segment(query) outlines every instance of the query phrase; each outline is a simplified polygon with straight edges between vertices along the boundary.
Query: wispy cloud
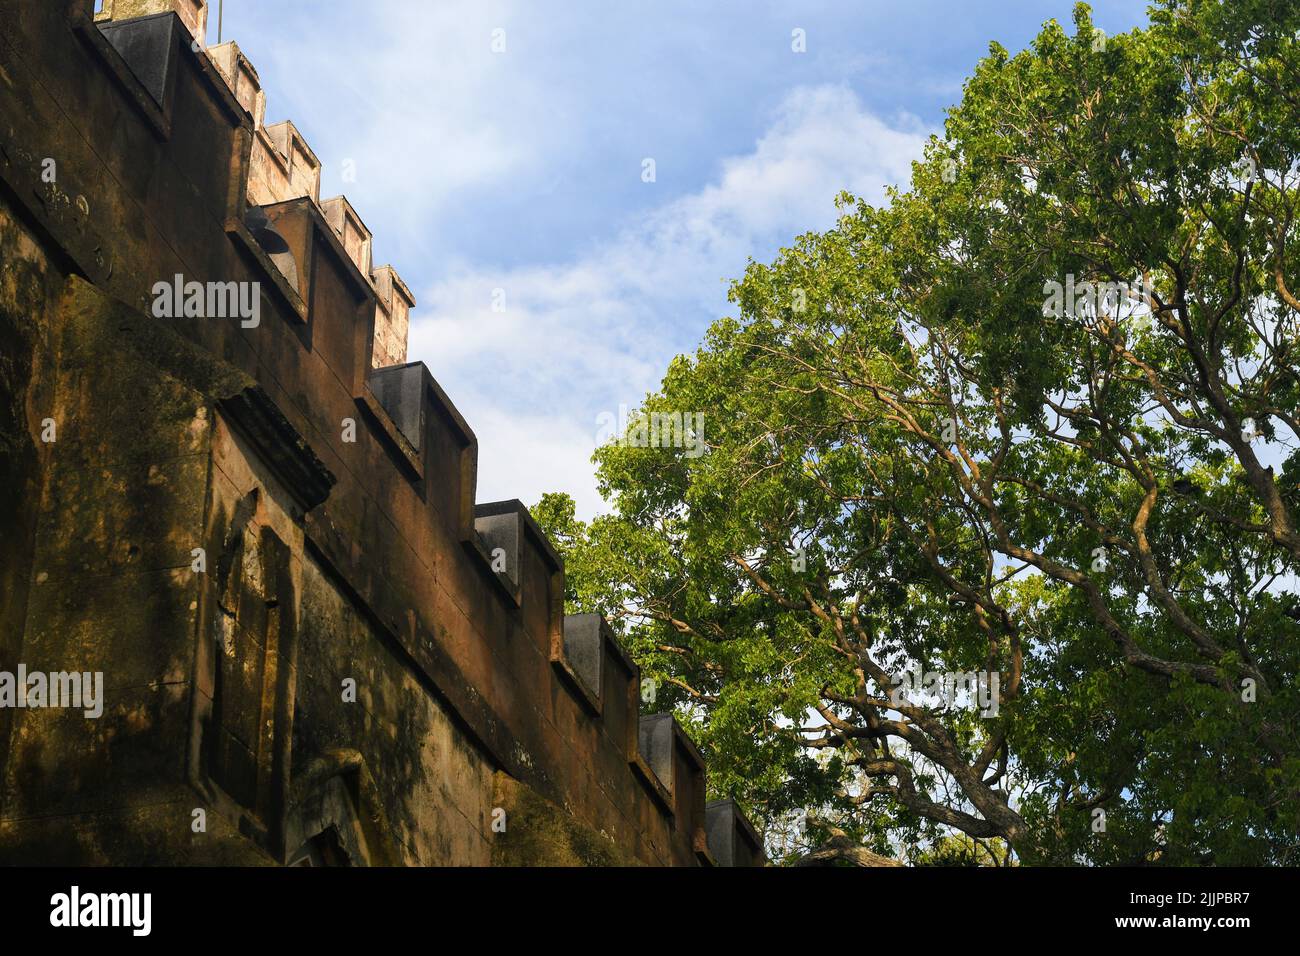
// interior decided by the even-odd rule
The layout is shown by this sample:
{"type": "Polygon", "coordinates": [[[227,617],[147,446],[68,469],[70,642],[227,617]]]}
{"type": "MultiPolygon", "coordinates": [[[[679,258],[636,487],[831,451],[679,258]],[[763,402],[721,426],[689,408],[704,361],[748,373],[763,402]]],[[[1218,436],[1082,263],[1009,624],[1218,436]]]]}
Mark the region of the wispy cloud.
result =
{"type": "MultiPolygon", "coordinates": [[[[752,257],[763,261],[801,232],[834,222],[833,195],[845,188],[879,201],[884,184],[905,182],[928,127],[934,127],[992,37],[1016,48],[1047,15],[1068,19],[1073,0],[915,0],[909,4],[730,0],[665,0],[651,7],[586,0],[473,0],[340,2],[225,0],[225,35],[238,41],[260,71],[268,94],[268,121],[293,118],[323,162],[323,194],[345,192],[374,232],[376,262],[392,261],[418,295],[409,354],[428,363],[481,438],[480,497],[535,499],[543,490],[569,490],[587,516],[601,508],[590,463],[599,415],[642,400],[675,354],[695,348],[708,323],[727,312],[726,287],[752,257]],[[656,158],[658,182],[639,181],[644,157],[656,158]],[[791,49],[794,28],[806,32],[806,53],[791,49]],[[495,30],[505,30],[506,53],[492,52],[495,30]],[[504,291],[505,312],[491,309],[496,289],[504,291]],[[351,159],[356,181],[340,178],[351,159]]],[[[1146,0],[1095,0],[1101,23],[1112,33],[1140,21],[1146,0]]]]}
{"type": "Polygon", "coordinates": [[[919,122],[905,115],[889,123],[868,113],[853,92],[839,86],[794,89],[785,99],[751,152],[723,161],[713,182],[695,192],[673,199],[594,242],[577,257],[552,265],[493,270],[461,262],[446,278],[416,292],[422,303],[413,320],[410,356],[426,361],[476,428],[481,444],[480,496],[533,499],[546,490],[569,490],[588,516],[601,508],[588,459],[596,443],[598,415],[637,403],[654,388],[672,356],[696,344],[710,321],[725,312],[726,281],[739,276],[750,257],[766,258],[797,233],[833,222],[835,193],[846,188],[872,201],[882,199],[886,185],[905,182],[926,135],[919,122]]]}
{"type": "Polygon", "coordinates": [[[237,33],[227,33],[247,48],[268,84],[268,123],[286,117],[295,103],[312,103],[312,119],[295,116],[323,163],[323,193],[348,192],[364,208],[382,209],[386,228],[376,240],[414,252],[452,205],[478,190],[497,189],[536,164],[539,156],[570,133],[556,91],[534,81],[535,66],[525,46],[537,9],[511,0],[441,0],[437,3],[412,3],[407,0],[371,0],[342,9],[275,5],[247,10],[237,33]],[[340,178],[348,161],[355,176],[348,180],[340,178]],[[493,45],[499,29],[504,47],[493,45]]]}

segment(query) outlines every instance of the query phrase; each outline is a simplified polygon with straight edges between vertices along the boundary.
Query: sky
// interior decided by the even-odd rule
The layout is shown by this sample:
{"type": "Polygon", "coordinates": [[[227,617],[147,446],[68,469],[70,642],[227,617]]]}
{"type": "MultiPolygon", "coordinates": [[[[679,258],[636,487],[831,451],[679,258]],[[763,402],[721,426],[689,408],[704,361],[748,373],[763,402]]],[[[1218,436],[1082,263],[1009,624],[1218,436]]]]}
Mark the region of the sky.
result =
{"type": "MultiPolygon", "coordinates": [[[[518,498],[531,506],[548,490],[571,493],[584,519],[608,509],[597,492],[591,456],[608,421],[656,390],[673,356],[696,349],[712,321],[733,313],[725,293],[750,260],[768,261],[797,235],[834,224],[836,194],[845,189],[877,203],[890,185],[906,186],[911,165],[992,40],[1019,51],[1050,18],[1071,27],[1072,0],[728,0],[640,3],[598,0],[223,0],[220,29],[255,65],[267,96],[267,123],[291,118],[323,163],[321,197],[345,194],[374,234],[374,263],[392,263],[416,297],[407,358],[425,362],[480,440],[478,501],[518,498]]],[[[1098,0],[1093,21],[1110,36],[1146,24],[1147,0],[1098,0]]],[[[209,44],[217,41],[219,0],[210,0],[209,44]]]]}

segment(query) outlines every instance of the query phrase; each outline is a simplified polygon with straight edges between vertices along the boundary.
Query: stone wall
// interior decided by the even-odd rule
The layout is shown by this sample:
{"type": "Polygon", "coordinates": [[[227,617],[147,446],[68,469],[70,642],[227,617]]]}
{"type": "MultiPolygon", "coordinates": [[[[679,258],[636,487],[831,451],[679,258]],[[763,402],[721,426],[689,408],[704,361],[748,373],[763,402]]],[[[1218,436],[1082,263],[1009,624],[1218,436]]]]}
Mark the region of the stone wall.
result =
{"type": "Polygon", "coordinates": [[[0,707],[0,862],[561,865],[762,863],[761,843],[730,801],[706,805],[704,759],[671,715],[640,715],[639,671],[598,617],[563,617],[563,565],[519,501],[476,503],[477,441],[424,364],[404,362],[412,296],[392,266],[371,266],[371,233],[347,199],[319,200],[320,164],[292,122],[263,125],[268,102],[254,67],[233,43],[205,50],[200,0],[115,0],[96,15],[93,0],[0,0],[0,598],[0,669],[104,674],[103,714],[89,719],[78,709],[0,707]],[[156,306],[176,278],[256,293],[257,314],[213,314],[210,296],[187,317],[167,317],[156,306]]]}

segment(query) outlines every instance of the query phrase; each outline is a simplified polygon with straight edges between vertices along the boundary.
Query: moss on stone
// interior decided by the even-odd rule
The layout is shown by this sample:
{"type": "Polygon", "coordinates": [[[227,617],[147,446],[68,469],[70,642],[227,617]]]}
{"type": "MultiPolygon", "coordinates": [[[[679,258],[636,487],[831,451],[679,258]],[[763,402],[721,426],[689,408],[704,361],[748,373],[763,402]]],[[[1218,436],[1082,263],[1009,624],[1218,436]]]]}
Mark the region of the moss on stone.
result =
{"type": "Polygon", "coordinates": [[[635,861],[622,853],[612,840],[590,827],[579,823],[576,818],[507,774],[499,772],[495,775],[495,806],[505,811],[505,832],[493,832],[493,866],[538,866],[601,867],[634,865],[635,861]]]}

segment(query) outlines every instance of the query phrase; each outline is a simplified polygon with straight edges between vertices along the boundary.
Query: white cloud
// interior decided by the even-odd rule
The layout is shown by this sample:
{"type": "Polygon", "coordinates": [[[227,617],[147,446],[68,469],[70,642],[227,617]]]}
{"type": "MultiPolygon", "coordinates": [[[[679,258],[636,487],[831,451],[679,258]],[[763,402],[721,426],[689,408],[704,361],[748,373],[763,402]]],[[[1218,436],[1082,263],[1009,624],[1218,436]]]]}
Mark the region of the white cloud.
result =
{"type": "Polygon", "coordinates": [[[597,415],[636,403],[657,386],[671,356],[696,344],[709,323],[726,309],[724,280],[740,276],[749,257],[767,258],[796,234],[834,222],[834,194],[846,188],[871,201],[883,200],[885,186],[906,182],[927,134],[910,116],[889,124],[865,111],[854,93],[842,87],[822,86],[795,89],[785,99],[751,153],[724,161],[713,184],[671,201],[564,263],[501,270],[463,262],[450,267],[447,278],[417,292],[420,305],[413,319],[409,356],[426,361],[475,429],[481,446],[480,500],[515,496],[531,503],[542,490],[568,490],[588,518],[601,508],[588,458],[594,447],[597,415]],[[496,288],[505,291],[505,312],[491,309],[496,288]]]}
{"type": "Polygon", "coordinates": [[[546,492],[562,490],[573,494],[580,514],[589,518],[600,509],[601,500],[594,488],[590,458],[594,449],[595,428],[586,429],[562,416],[531,413],[528,409],[485,405],[471,423],[480,444],[477,496],[479,502],[518,499],[531,506],[546,492]]]}
{"type": "Polygon", "coordinates": [[[268,89],[267,123],[286,118],[286,102],[330,104],[304,132],[323,163],[323,195],[346,191],[364,215],[367,207],[385,210],[390,228],[380,241],[413,248],[447,207],[469,191],[498,187],[536,164],[539,156],[573,134],[552,90],[531,80],[536,66],[526,40],[541,12],[512,0],[441,0],[437,3],[413,3],[408,0],[370,0],[343,10],[320,12],[318,6],[244,10],[240,29],[231,34],[256,48],[246,50],[264,76],[277,78],[268,89]],[[352,160],[356,181],[344,183],[338,179],[345,160],[352,160]],[[504,29],[505,54],[492,52],[493,35],[504,29]]]}

